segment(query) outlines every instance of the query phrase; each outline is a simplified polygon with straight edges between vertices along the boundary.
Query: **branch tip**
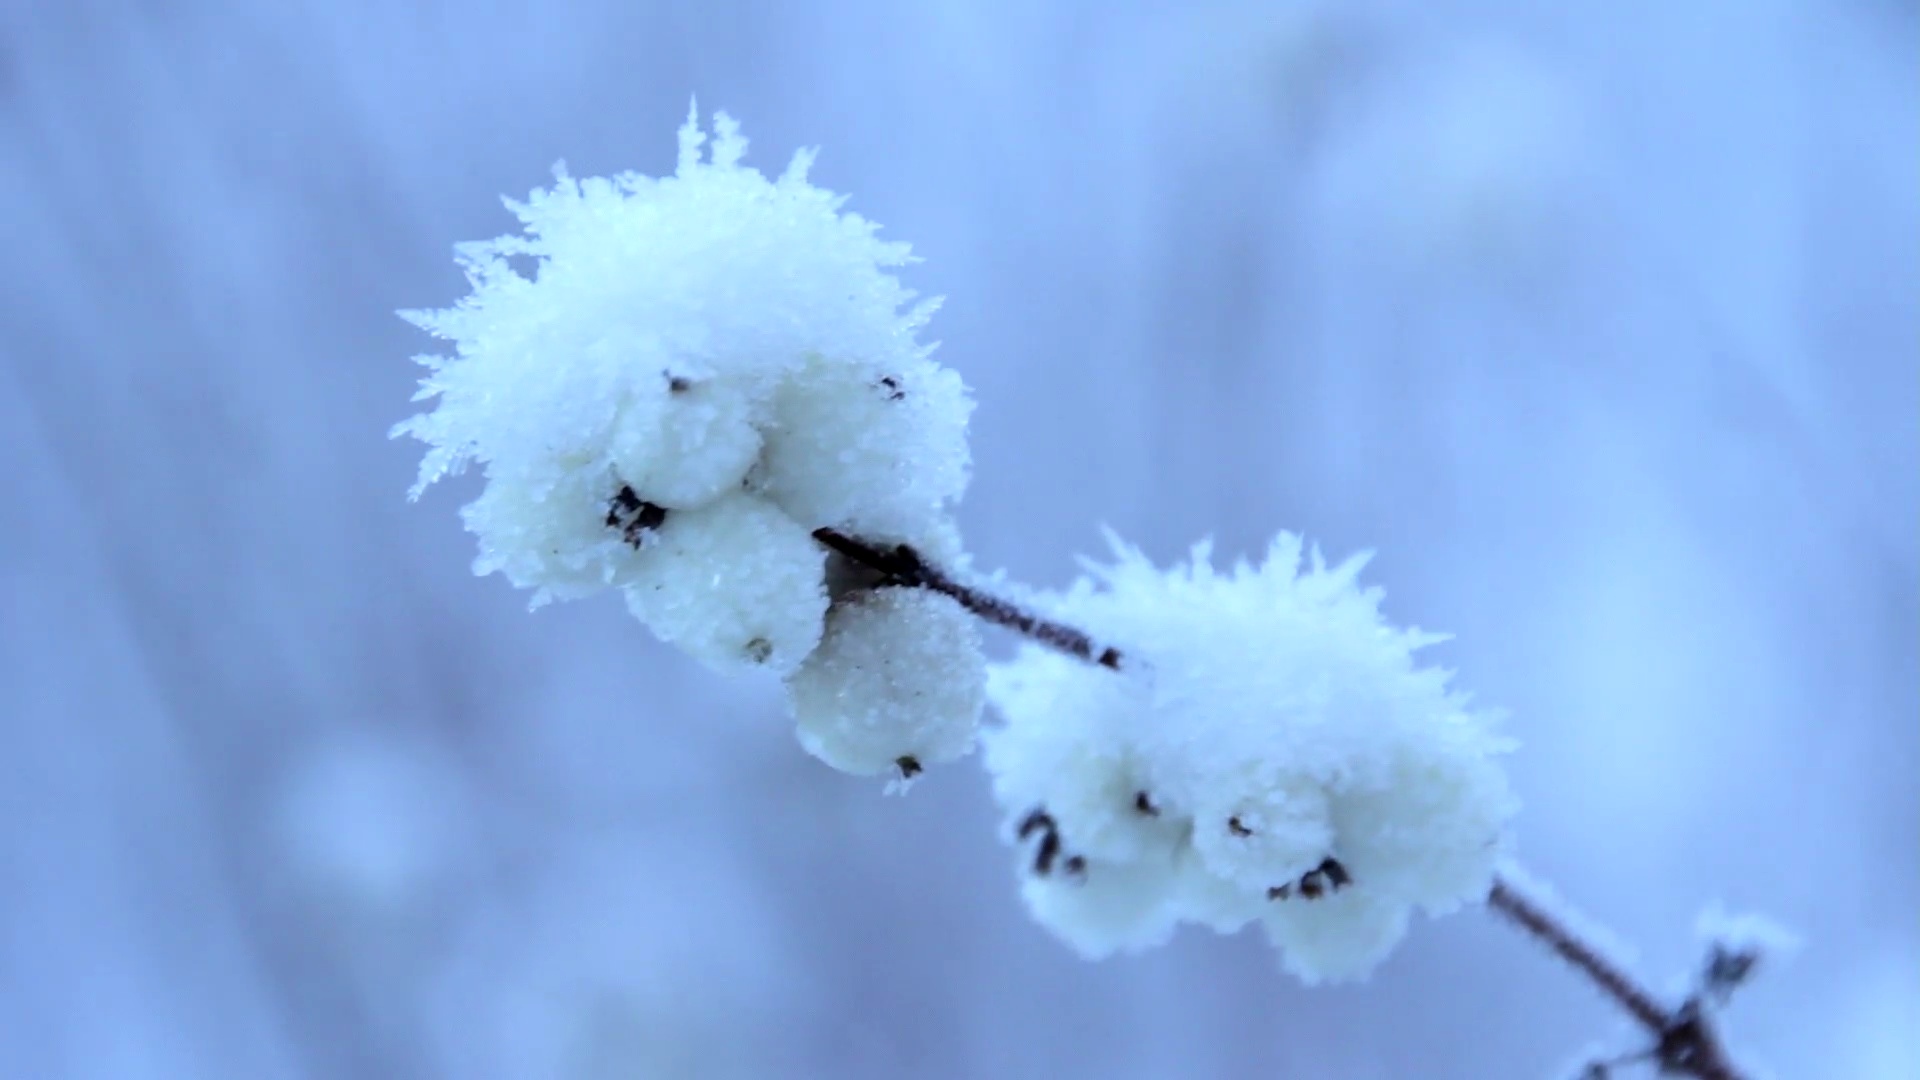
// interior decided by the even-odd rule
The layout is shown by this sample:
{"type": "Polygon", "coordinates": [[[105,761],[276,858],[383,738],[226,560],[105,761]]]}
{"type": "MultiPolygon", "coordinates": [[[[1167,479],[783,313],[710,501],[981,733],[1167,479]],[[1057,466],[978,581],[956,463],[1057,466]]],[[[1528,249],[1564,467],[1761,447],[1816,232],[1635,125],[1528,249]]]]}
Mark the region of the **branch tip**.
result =
{"type": "Polygon", "coordinates": [[[1677,1008],[1667,1008],[1566,923],[1503,875],[1496,876],[1487,903],[1590,979],[1605,994],[1632,1016],[1656,1041],[1644,1057],[1655,1062],[1663,1075],[1689,1076],[1701,1080],[1746,1080],[1728,1057],[1698,996],[1690,997],[1677,1008]]]}

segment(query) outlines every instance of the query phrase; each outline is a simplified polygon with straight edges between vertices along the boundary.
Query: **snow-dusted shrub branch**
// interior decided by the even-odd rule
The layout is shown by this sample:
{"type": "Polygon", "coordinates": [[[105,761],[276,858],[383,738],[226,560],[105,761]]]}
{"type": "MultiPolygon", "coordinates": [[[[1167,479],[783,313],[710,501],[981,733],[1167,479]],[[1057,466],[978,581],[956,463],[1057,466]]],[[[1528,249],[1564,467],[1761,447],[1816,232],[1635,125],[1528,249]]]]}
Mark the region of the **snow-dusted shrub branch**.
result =
{"type": "Polygon", "coordinates": [[[1755,916],[1729,920],[1712,914],[1702,920],[1701,930],[1706,940],[1706,956],[1688,994],[1676,1005],[1668,1006],[1600,949],[1594,933],[1581,931],[1570,915],[1556,908],[1549,890],[1516,867],[1508,865],[1495,879],[1486,903],[1589,979],[1601,992],[1627,1013],[1652,1041],[1637,1049],[1583,1064],[1579,1080],[1607,1080],[1618,1066],[1647,1063],[1664,1075],[1697,1077],[1701,1080],[1740,1080],[1745,1074],[1734,1065],[1723,1044],[1715,1019],[1717,1012],[1752,975],[1764,957],[1794,948],[1793,938],[1770,923],[1755,916]]]}
{"type": "Polygon", "coordinates": [[[886,549],[828,527],[814,530],[814,537],[829,549],[885,577],[890,584],[928,589],[946,595],[983,621],[1009,629],[1076,658],[1111,669],[1120,668],[1121,652],[1111,646],[1099,646],[1085,631],[1043,617],[979,587],[960,582],[927,561],[912,546],[903,544],[886,549]]]}
{"type": "MultiPolygon", "coordinates": [[[[1576,920],[1552,899],[1550,890],[1508,860],[1493,872],[1485,903],[1569,964],[1642,1027],[1650,1041],[1639,1049],[1583,1063],[1579,1080],[1605,1080],[1621,1065],[1650,1063],[1664,1075],[1693,1076],[1705,1080],[1742,1080],[1722,1043],[1714,1015],[1749,978],[1767,955],[1791,950],[1793,938],[1767,921],[1752,917],[1730,919],[1710,913],[1701,924],[1707,952],[1689,994],[1676,1005],[1668,1005],[1623,969],[1597,942],[1600,935],[1581,931],[1576,920]]],[[[1079,661],[1119,670],[1126,658],[1114,647],[1095,650],[1086,631],[1027,612],[1021,605],[975,586],[960,586],[907,551],[893,553],[823,529],[822,541],[897,583],[947,591],[980,617],[1024,634],[1038,644],[1079,661]]],[[[1017,840],[1037,838],[1033,868],[1037,877],[1050,877],[1056,867],[1081,890],[1087,889],[1085,856],[1063,854],[1058,821],[1042,806],[1025,814],[1015,831],[1017,840]]],[[[1270,889],[1270,899],[1318,899],[1352,884],[1351,872],[1332,854],[1294,883],[1270,889]]],[[[1161,812],[1150,792],[1135,792],[1134,810],[1155,818],[1161,812]]],[[[1061,934],[1072,942],[1077,934],[1068,927],[1061,934]]]]}
{"type": "Polygon", "coordinates": [[[1115,537],[1112,557],[1064,592],[1042,593],[973,574],[952,512],[968,481],[970,392],[915,336],[933,312],[892,275],[910,255],[808,180],[808,152],[772,181],[741,163],[747,143],[723,114],[709,135],[689,116],[673,177],[557,178],[512,209],[525,233],[458,247],[473,292],[452,308],[407,316],[454,346],[454,357],[429,357],[420,397],[437,405],[395,428],[429,444],[414,495],[444,475],[478,464],[486,482],[462,515],[479,542],[476,573],[500,572],[540,603],[616,590],[656,636],[720,672],[766,671],[782,679],[800,745],[833,768],[902,785],[981,742],[1033,917],[1089,958],[1158,945],[1184,924],[1228,933],[1259,925],[1288,969],[1307,982],[1364,978],[1403,939],[1412,918],[1486,903],[1573,964],[1649,1030],[1652,1048],[1587,1068],[1592,1077],[1631,1059],[1715,1080],[1733,1077],[1712,1016],[1759,955],[1722,947],[1690,997],[1667,1010],[1505,870],[1515,803],[1501,763],[1512,743],[1417,653],[1441,637],[1388,625],[1355,557],[1332,566],[1283,533],[1259,563],[1216,569],[1204,544],[1184,563],[1160,569],[1115,537]],[[988,664],[975,619],[1014,630],[1023,640],[1011,660],[988,664]],[[1001,722],[980,730],[989,702],[1001,722]]]}

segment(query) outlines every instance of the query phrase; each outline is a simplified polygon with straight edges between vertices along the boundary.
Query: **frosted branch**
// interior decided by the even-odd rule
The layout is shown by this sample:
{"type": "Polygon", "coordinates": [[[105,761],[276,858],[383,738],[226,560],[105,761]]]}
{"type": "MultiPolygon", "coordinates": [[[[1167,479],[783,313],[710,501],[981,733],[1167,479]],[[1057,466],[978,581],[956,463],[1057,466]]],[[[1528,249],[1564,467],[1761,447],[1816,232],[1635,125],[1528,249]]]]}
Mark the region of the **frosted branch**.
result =
{"type": "Polygon", "coordinates": [[[1572,928],[1518,888],[1509,876],[1497,877],[1488,900],[1489,906],[1503,914],[1593,981],[1602,991],[1618,1003],[1641,1025],[1657,1032],[1667,1024],[1668,1012],[1647,992],[1616,966],[1593,944],[1578,935],[1572,928]]]}
{"type": "Polygon", "coordinates": [[[479,545],[476,573],[501,573],[540,603],[616,590],[657,637],[722,673],[763,672],[781,677],[801,747],[841,772],[904,781],[981,743],[1001,809],[1021,816],[1014,842],[1035,845],[1023,895],[1039,921],[1091,957],[1157,943],[1182,922],[1229,931],[1260,924],[1288,969],[1309,983],[1364,978],[1405,934],[1409,915],[1483,901],[1591,980],[1652,1036],[1650,1045],[1586,1067],[1592,1078],[1631,1061],[1702,1080],[1740,1080],[1713,1030],[1715,1012],[1784,936],[1761,919],[1709,919],[1710,950],[1693,990],[1671,1010],[1604,955],[1604,935],[1557,911],[1520,870],[1495,871],[1516,802],[1498,760],[1512,746],[1448,679],[1413,656],[1437,636],[1390,625],[1379,610],[1380,590],[1358,585],[1364,555],[1329,566],[1295,534],[1278,534],[1261,562],[1215,568],[1207,543],[1165,570],[1113,536],[1113,561],[1054,597],[997,587],[879,536],[958,537],[951,516],[970,475],[968,388],[915,339],[932,310],[893,276],[910,254],[807,180],[808,152],[773,180],[741,164],[747,144],[731,118],[688,116],[673,177],[555,178],[554,186],[509,203],[522,232],[457,248],[474,293],[451,307],[406,316],[452,346],[452,356],[428,357],[419,399],[436,403],[393,429],[429,445],[412,494],[471,463],[486,464],[486,487],[462,512],[479,545]],[[990,675],[976,618],[1036,642],[990,675]],[[978,721],[990,701],[1006,722],[982,734],[978,721]],[[1157,679],[1112,679],[1107,672],[1151,667],[1157,679]],[[1099,643],[1082,626],[1102,627],[1130,651],[1099,643]],[[709,297],[687,282],[726,282],[709,297]]]}
{"type": "Polygon", "coordinates": [[[1700,999],[1691,996],[1676,1009],[1669,1009],[1546,905],[1527,895],[1512,875],[1497,876],[1488,899],[1489,906],[1506,917],[1593,982],[1657,1040],[1647,1055],[1665,1075],[1692,1076],[1702,1080],[1745,1080],[1730,1061],[1700,999]]]}
{"type": "MultiPolygon", "coordinates": [[[[1699,1080],[1746,1080],[1728,1058],[1700,995],[1691,996],[1675,1009],[1667,1007],[1605,955],[1600,946],[1536,898],[1529,895],[1516,872],[1496,876],[1486,903],[1589,979],[1655,1039],[1654,1046],[1634,1059],[1653,1061],[1664,1074],[1695,1077],[1699,1080]]],[[[932,590],[950,597],[978,617],[1087,662],[1118,670],[1124,658],[1116,648],[1096,646],[1091,635],[1079,628],[1039,616],[1011,600],[954,580],[906,545],[879,546],[826,527],[813,532],[818,541],[849,560],[882,574],[895,584],[932,590]]],[[[1044,874],[1057,854],[1059,840],[1045,811],[1035,811],[1020,828],[1022,837],[1037,830],[1043,833],[1038,865],[1044,874]]],[[[1330,858],[1332,884],[1341,886],[1351,881],[1344,867],[1330,858]]],[[[1597,1066],[1598,1075],[1605,1075],[1605,1066],[1597,1066]]]]}
{"type": "Polygon", "coordinates": [[[895,584],[928,589],[950,597],[982,620],[1007,629],[1085,661],[1117,671],[1121,667],[1122,655],[1116,648],[1098,646],[1090,635],[1075,627],[1047,619],[1010,600],[957,581],[923,559],[910,545],[878,546],[830,528],[820,528],[812,534],[821,543],[847,559],[883,574],[895,584]]]}

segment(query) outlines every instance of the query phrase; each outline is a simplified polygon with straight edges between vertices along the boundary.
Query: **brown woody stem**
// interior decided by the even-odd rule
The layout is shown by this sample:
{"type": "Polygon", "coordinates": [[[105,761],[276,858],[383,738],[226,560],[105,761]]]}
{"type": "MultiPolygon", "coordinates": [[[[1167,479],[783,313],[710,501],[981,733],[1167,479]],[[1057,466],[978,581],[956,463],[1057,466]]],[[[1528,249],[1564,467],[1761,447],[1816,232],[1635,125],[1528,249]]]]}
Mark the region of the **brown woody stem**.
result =
{"type": "Polygon", "coordinates": [[[1097,646],[1091,636],[1075,627],[1041,617],[1014,602],[957,581],[924,559],[909,545],[881,547],[826,527],[812,533],[820,543],[851,561],[885,575],[894,584],[930,589],[953,599],[982,620],[1003,627],[1085,661],[1118,671],[1123,657],[1116,648],[1097,646]]]}
{"type": "Polygon", "coordinates": [[[1497,876],[1487,903],[1583,974],[1653,1036],[1657,1042],[1649,1055],[1658,1065],[1663,1075],[1691,1076],[1703,1080],[1743,1080],[1743,1076],[1731,1063],[1699,1000],[1693,997],[1671,1010],[1543,906],[1531,899],[1507,877],[1497,876]]]}
{"type": "MultiPolygon", "coordinates": [[[[1490,906],[1583,974],[1657,1040],[1647,1055],[1665,1075],[1689,1076],[1701,1080],[1746,1080],[1728,1058],[1701,1000],[1696,996],[1671,1009],[1599,952],[1596,946],[1531,898],[1507,876],[1496,876],[1487,902],[1490,906]]],[[[952,598],[977,617],[1088,662],[1118,671],[1123,655],[1115,648],[1097,646],[1090,635],[1076,627],[1044,618],[1007,599],[952,579],[908,545],[879,546],[828,527],[813,531],[817,541],[852,562],[884,575],[890,584],[929,589],[952,598]]],[[[1051,823],[1042,812],[1028,821],[1051,823]]]]}

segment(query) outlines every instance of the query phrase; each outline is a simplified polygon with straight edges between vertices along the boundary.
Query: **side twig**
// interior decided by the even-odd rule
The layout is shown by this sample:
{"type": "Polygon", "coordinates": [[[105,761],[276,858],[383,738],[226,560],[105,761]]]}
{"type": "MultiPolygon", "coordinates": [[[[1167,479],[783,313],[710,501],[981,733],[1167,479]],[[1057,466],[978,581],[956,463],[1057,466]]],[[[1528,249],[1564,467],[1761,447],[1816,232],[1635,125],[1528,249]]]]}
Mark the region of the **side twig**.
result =
{"type": "MultiPolygon", "coordinates": [[[[1575,930],[1530,897],[1509,876],[1496,876],[1487,904],[1589,979],[1655,1039],[1655,1045],[1636,1059],[1651,1060],[1663,1074],[1707,1080],[1746,1080],[1727,1056],[1704,1002],[1697,994],[1670,1010],[1575,930]]],[[[889,584],[930,589],[952,598],[976,616],[1085,661],[1118,671],[1124,658],[1116,648],[1097,646],[1090,634],[1078,628],[1028,612],[1016,602],[954,580],[908,545],[880,546],[828,527],[814,531],[816,540],[848,560],[885,576],[889,584]]]]}
{"type": "Polygon", "coordinates": [[[1728,1058],[1701,1002],[1691,997],[1674,1009],[1669,1009],[1546,908],[1528,897],[1507,876],[1496,877],[1487,903],[1587,977],[1657,1040],[1649,1055],[1663,1074],[1694,1077],[1698,1080],[1744,1080],[1728,1058]]]}
{"type": "Polygon", "coordinates": [[[885,575],[894,584],[930,589],[952,598],[977,617],[1094,664],[1118,671],[1123,655],[1113,647],[1098,647],[1090,635],[1080,629],[1038,616],[1011,601],[957,581],[923,559],[910,545],[880,547],[826,527],[813,532],[814,539],[849,560],[885,575]]]}

